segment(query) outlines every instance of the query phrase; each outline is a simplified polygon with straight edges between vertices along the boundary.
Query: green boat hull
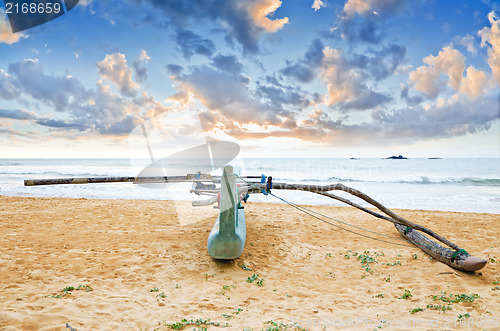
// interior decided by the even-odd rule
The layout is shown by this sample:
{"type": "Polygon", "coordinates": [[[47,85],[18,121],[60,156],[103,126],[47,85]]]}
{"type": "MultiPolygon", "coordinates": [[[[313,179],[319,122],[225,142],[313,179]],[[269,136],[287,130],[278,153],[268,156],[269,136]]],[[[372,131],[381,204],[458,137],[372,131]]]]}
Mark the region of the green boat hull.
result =
{"type": "Polygon", "coordinates": [[[246,237],[246,227],[244,209],[240,208],[239,197],[239,193],[236,184],[236,179],[231,166],[226,166],[221,181],[220,213],[207,240],[207,247],[210,257],[217,259],[235,259],[240,256],[244,248],[246,237]]]}

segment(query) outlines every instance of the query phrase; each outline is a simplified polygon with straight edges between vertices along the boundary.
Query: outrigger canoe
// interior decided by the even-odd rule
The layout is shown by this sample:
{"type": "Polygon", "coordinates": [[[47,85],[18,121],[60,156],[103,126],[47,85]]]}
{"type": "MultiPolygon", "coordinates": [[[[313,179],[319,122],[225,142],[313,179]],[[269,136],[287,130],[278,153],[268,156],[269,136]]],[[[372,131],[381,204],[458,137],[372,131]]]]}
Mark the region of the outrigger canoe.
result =
{"type": "MultiPolygon", "coordinates": [[[[232,166],[225,165],[222,176],[218,177],[200,173],[183,176],[166,176],[85,178],[39,179],[24,180],[25,186],[68,184],[106,183],[113,182],[156,183],[195,182],[190,192],[211,196],[206,201],[193,201],[193,206],[198,206],[219,203],[220,212],[207,240],[207,247],[209,255],[216,259],[237,259],[243,251],[246,239],[246,228],[244,208],[240,205],[242,197],[248,198],[248,194],[257,193],[271,194],[269,183],[247,181],[261,176],[240,177],[235,174],[232,166]],[[215,183],[220,183],[220,188],[216,188],[215,183]]],[[[319,194],[335,199],[352,206],[379,218],[392,222],[400,234],[407,240],[438,261],[458,270],[473,272],[481,269],[487,264],[487,260],[472,256],[465,250],[429,229],[404,219],[367,195],[358,190],[339,184],[323,186],[280,183],[272,183],[273,190],[299,190],[319,194]],[[375,207],[385,215],[377,213],[330,192],[336,190],[340,190],[362,199],[375,207]],[[447,246],[442,246],[438,241],[447,246]]]]}

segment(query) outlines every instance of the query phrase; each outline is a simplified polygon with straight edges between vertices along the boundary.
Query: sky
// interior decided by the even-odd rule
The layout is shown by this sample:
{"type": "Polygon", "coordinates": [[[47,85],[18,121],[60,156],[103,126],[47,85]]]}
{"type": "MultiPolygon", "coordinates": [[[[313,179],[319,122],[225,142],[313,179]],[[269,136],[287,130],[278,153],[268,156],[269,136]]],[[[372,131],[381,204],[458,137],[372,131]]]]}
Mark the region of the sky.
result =
{"type": "Polygon", "coordinates": [[[500,157],[500,5],[494,1],[440,0],[287,0],[140,0],[80,0],[75,8],[54,20],[24,31],[13,33],[3,4],[0,0],[0,158],[62,158],[147,157],[147,144],[152,146],[157,158],[215,139],[239,143],[242,157],[384,157],[401,154],[408,157],[500,157]]]}

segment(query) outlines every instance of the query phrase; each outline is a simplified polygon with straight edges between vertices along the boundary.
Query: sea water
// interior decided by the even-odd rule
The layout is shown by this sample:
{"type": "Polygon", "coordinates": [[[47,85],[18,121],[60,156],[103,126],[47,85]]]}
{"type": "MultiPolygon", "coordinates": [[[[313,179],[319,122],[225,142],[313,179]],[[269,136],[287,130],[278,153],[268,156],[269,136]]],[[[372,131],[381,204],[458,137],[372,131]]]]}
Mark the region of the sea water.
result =
{"type": "MultiPolygon", "coordinates": [[[[316,185],[324,185],[340,183],[360,190],[389,208],[435,210],[465,212],[483,212],[500,214],[500,158],[428,159],[408,159],[404,160],[378,159],[268,159],[238,159],[232,162],[241,176],[272,176],[274,182],[300,183],[316,185]]],[[[146,163],[128,159],[0,159],[0,195],[17,196],[117,199],[199,200],[204,198],[189,193],[191,183],[183,183],[156,185],[137,185],[130,183],[118,183],[40,186],[28,187],[23,186],[23,180],[30,179],[82,177],[137,176],[146,163]]],[[[288,201],[299,204],[322,205],[342,205],[341,202],[307,192],[273,190],[274,194],[288,201]]],[[[250,201],[271,202],[282,202],[274,197],[261,194],[253,194],[250,201]]],[[[367,206],[364,202],[343,192],[335,192],[339,195],[348,198],[362,205],[367,206]]],[[[217,169],[211,174],[218,175],[222,173],[221,169],[217,169]]]]}

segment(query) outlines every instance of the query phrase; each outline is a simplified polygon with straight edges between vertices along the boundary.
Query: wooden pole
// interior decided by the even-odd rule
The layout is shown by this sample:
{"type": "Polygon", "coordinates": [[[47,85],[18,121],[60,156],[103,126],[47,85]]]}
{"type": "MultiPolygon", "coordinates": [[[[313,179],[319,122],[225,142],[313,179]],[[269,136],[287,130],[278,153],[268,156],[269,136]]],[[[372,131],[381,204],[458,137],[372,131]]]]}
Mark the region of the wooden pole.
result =
{"type": "MultiPolygon", "coordinates": [[[[431,230],[402,218],[377,201],[360,191],[340,184],[335,184],[323,186],[298,184],[277,183],[273,183],[273,189],[294,190],[308,191],[314,193],[326,196],[343,202],[379,218],[390,221],[394,224],[401,235],[425,252],[437,260],[456,269],[466,271],[476,271],[481,269],[487,264],[487,260],[471,256],[461,248],[431,230]],[[365,201],[374,206],[390,217],[382,215],[363,207],[357,204],[328,192],[334,190],[340,190],[351,194],[365,201]],[[425,233],[431,236],[455,250],[451,250],[442,246],[417,231],[425,233]]],[[[266,189],[266,184],[256,184],[248,192],[256,193],[266,189]]]]}
{"type": "Polygon", "coordinates": [[[204,181],[213,181],[212,175],[206,174],[201,174],[197,179],[195,174],[189,174],[185,176],[164,176],[142,177],[100,177],[78,178],[41,179],[24,180],[24,186],[52,185],[71,184],[107,183],[130,182],[138,184],[155,183],[189,182],[204,181]]]}

